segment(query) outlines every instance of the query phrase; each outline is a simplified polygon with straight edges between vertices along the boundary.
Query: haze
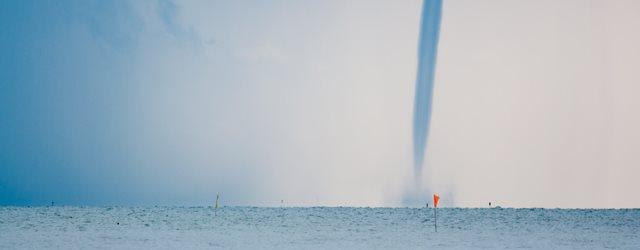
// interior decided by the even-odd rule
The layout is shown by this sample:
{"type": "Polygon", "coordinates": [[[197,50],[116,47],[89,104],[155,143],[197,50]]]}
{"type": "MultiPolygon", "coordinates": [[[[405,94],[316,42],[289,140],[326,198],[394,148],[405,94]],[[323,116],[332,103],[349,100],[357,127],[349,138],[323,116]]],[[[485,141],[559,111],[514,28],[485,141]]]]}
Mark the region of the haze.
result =
{"type": "MultiPolygon", "coordinates": [[[[421,1],[1,1],[0,11],[0,205],[45,205],[50,203],[74,205],[211,205],[219,192],[225,205],[288,206],[402,206],[402,195],[413,179],[412,123],[421,1]]],[[[490,201],[499,206],[528,207],[639,207],[640,147],[640,73],[640,15],[640,2],[631,0],[497,1],[446,0],[443,5],[429,141],[424,164],[423,183],[441,196],[443,206],[485,206],[490,201]]]]}

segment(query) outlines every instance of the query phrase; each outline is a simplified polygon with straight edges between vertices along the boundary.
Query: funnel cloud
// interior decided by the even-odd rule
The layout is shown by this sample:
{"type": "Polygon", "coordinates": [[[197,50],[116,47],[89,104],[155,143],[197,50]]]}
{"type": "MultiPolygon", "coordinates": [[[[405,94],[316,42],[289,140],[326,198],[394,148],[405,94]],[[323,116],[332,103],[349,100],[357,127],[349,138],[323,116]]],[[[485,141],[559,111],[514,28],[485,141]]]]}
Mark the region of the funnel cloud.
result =
{"type": "Polygon", "coordinates": [[[434,81],[438,41],[441,18],[442,0],[425,0],[423,4],[418,56],[418,65],[415,94],[413,132],[414,154],[414,170],[416,181],[421,178],[427,143],[431,115],[433,92],[434,81]]]}

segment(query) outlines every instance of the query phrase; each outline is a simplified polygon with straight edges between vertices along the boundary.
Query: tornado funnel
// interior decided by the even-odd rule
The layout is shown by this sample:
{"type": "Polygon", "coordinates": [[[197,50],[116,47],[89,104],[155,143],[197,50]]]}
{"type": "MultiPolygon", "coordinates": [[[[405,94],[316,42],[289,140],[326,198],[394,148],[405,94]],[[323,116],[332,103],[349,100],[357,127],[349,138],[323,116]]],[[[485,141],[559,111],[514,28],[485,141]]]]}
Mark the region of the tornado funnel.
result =
{"type": "Polygon", "coordinates": [[[441,19],[442,0],[425,0],[423,3],[420,34],[418,49],[418,60],[417,77],[415,85],[414,117],[413,126],[414,162],[414,172],[416,179],[421,179],[429,131],[431,116],[434,83],[438,42],[441,19]]]}

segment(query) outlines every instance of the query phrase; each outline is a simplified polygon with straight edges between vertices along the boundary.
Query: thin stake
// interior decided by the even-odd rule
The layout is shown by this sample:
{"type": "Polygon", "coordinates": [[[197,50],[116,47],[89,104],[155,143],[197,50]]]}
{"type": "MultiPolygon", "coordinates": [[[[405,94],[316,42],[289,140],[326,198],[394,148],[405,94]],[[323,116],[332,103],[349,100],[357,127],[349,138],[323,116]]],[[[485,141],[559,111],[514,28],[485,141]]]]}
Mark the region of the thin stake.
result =
{"type": "Polygon", "coordinates": [[[434,207],[434,218],[435,216],[434,224],[435,232],[437,232],[437,207],[438,206],[434,207]]]}
{"type": "Polygon", "coordinates": [[[219,204],[219,194],[217,194],[216,199],[214,213],[216,217],[217,215],[217,211],[219,204]]]}

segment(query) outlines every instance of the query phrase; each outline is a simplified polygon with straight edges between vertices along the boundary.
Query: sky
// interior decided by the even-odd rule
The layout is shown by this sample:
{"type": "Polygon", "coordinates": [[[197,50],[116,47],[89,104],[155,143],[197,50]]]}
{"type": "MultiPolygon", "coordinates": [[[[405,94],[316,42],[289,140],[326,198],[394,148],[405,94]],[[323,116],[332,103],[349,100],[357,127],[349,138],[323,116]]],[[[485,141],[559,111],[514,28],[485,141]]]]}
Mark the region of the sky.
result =
{"type": "MultiPolygon", "coordinates": [[[[412,118],[422,1],[309,1],[26,1],[0,1],[0,205],[45,205],[50,203],[74,205],[211,205],[219,192],[222,205],[399,206],[413,179],[412,118]]],[[[640,2],[631,0],[488,1],[444,0],[443,5],[430,132],[422,178],[431,191],[439,193],[443,206],[486,206],[487,202],[508,207],[640,207],[639,185],[640,169],[640,85],[640,47],[640,2]]]]}

